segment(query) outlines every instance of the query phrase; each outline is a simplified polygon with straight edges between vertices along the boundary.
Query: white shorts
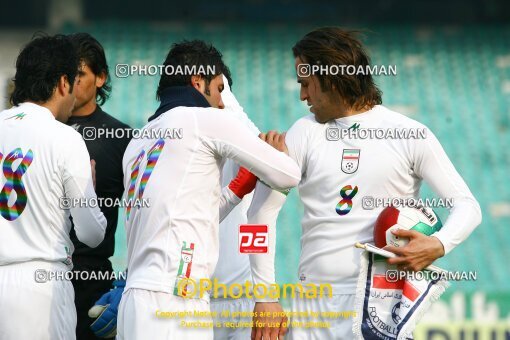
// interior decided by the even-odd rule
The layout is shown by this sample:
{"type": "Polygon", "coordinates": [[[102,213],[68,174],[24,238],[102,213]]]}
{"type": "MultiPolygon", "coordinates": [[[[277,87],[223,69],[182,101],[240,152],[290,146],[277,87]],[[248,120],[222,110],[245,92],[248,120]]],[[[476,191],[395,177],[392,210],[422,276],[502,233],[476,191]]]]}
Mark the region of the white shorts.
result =
{"type": "Polygon", "coordinates": [[[76,326],[76,311],[74,301],[74,292],[72,284],[61,276],[57,279],[47,280],[52,275],[47,273],[64,272],[68,270],[64,264],[39,261],[28,262],[0,266],[0,339],[5,340],[31,339],[46,340],[72,340],[76,338],[75,332],[76,326]]]}
{"type": "Polygon", "coordinates": [[[211,299],[211,311],[217,313],[217,316],[213,318],[216,326],[218,322],[222,327],[214,327],[214,340],[243,340],[250,339],[252,328],[245,325],[253,321],[252,320],[251,314],[256,303],[251,299],[244,297],[237,299],[211,299]]]}
{"type": "Polygon", "coordinates": [[[194,340],[213,340],[213,323],[210,313],[209,303],[204,300],[182,298],[169,293],[151,291],[132,288],[124,291],[119,307],[117,322],[117,340],[164,340],[171,339],[194,340]],[[196,317],[195,313],[206,312],[207,317],[196,317]]]}
{"type": "Polygon", "coordinates": [[[352,328],[354,312],[354,305],[355,295],[334,295],[330,298],[326,297],[310,299],[302,299],[298,297],[291,299],[291,312],[307,312],[311,315],[311,312],[318,312],[319,318],[304,318],[294,317],[290,319],[290,323],[288,339],[293,340],[321,340],[325,339],[332,340],[348,340],[354,338],[352,328]],[[321,317],[321,312],[344,312],[343,316],[334,318],[328,317],[321,317]],[[321,322],[323,326],[328,322],[330,327],[312,327],[308,328],[304,327],[304,322],[321,322]],[[293,326],[293,322],[300,322],[299,326],[293,326]]]}

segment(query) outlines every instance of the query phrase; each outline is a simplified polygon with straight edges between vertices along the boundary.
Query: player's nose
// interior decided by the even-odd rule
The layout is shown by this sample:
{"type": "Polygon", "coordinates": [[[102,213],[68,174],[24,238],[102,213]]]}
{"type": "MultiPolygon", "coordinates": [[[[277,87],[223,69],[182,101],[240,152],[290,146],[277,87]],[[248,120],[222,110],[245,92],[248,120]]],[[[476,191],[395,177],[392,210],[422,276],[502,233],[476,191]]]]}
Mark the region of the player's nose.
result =
{"type": "Polygon", "coordinates": [[[224,109],[225,107],[225,106],[221,98],[220,99],[220,100],[218,104],[218,108],[220,109],[224,109]]]}
{"type": "Polygon", "coordinates": [[[300,94],[300,100],[303,101],[307,100],[308,99],[308,95],[306,91],[306,90],[301,89],[300,94]]]}

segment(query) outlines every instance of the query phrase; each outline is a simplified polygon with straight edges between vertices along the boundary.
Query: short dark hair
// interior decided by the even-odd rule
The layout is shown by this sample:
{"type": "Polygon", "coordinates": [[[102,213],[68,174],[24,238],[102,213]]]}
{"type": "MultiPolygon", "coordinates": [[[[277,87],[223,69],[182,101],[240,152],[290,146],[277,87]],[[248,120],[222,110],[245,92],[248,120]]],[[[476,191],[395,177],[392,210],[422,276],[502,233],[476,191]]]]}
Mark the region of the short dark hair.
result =
{"type": "Polygon", "coordinates": [[[68,35],[75,48],[79,59],[85,63],[91,70],[97,76],[104,72],[106,80],[102,87],[98,88],[97,87],[96,100],[102,106],[110,96],[111,90],[111,84],[109,72],[109,68],[107,63],[103,46],[93,37],[87,33],[76,33],[68,35]]]}
{"type": "MultiPolygon", "coordinates": [[[[366,68],[370,63],[370,59],[358,37],[360,32],[354,31],[347,31],[337,27],[324,27],[315,30],[305,35],[301,40],[296,43],[292,49],[294,57],[299,57],[305,63],[312,65],[353,65],[358,69],[359,64],[366,68]]],[[[342,99],[350,106],[356,109],[362,108],[368,105],[373,106],[382,103],[382,93],[374,82],[371,74],[364,75],[360,74],[349,75],[345,74],[332,75],[324,74],[317,74],[322,91],[331,91],[334,86],[342,99]]]]}
{"type": "Polygon", "coordinates": [[[70,86],[70,92],[72,92],[76,75],[78,71],[79,60],[75,51],[68,37],[61,35],[49,36],[38,32],[34,37],[21,51],[16,62],[16,73],[14,79],[14,90],[10,98],[11,103],[16,106],[26,101],[40,102],[45,103],[51,98],[57,85],[62,76],[66,76],[70,86]]]}
{"type": "MultiPolygon", "coordinates": [[[[231,86],[232,80],[230,71],[224,63],[222,59],[222,55],[213,45],[208,44],[201,40],[193,40],[191,41],[185,40],[181,42],[173,44],[164,62],[164,66],[172,65],[174,68],[179,67],[183,69],[186,66],[198,70],[202,67],[206,72],[200,74],[205,80],[207,86],[213,78],[221,74],[225,75],[231,86]],[[214,67],[214,74],[207,72],[208,67],[214,67]]],[[[164,89],[174,86],[186,86],[191,84],[191,80],[192,74],[175,74],[166,74],[164,71],[161,76],[157,91],[158,100],[164,89]]]]}

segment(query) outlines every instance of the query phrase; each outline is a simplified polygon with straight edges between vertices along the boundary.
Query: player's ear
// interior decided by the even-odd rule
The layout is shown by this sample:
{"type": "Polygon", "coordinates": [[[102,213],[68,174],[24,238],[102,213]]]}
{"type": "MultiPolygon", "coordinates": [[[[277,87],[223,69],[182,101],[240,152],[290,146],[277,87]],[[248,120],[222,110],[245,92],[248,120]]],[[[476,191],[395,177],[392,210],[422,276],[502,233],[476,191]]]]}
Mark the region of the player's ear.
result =
{"type": "Polygon", "coordinates": [[[62,96],[64,96],[69,92],[70,86],[66,75],[62,75],[59,80],[57,84],[57,87],[56,91],[62,96]]]}
{"type": "Polygon", "coordinates": [[[205,83],[204,79],[200,76],[196,75],[192,75],[194,76],[191,76],[191,85],[197,90],[202,93],[204,93],[205,83]]]}
{"type": "Polygon", "coordinates": [[[96,88],[101,88],[104,84],[106,81],[106,79],[107,77],[105,72],[101,72],[96,76],[95,80],[95,84],[96,88]]]}

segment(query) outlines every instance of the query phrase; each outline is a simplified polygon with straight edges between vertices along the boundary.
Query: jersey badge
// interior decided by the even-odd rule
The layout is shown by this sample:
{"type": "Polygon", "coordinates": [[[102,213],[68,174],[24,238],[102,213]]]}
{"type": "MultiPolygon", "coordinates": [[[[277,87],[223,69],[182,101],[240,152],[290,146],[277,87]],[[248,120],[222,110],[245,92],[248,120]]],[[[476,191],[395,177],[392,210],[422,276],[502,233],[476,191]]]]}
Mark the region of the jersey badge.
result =
{"type": "Polygon", "coordinates": [[[189,280],[190,276],[193,258],[194,249],[195,247],[194,243],[190,243],[189,248],[184,241],[181,249],[181,257],[179,267],[175,284],[174,289],[174,295],[183,297],[187,297],[187,289],[188,285],[187,280],[189,280]]]}
{"type": "Polygon", "coordinates": [[[344,173],[349,174],[351,174],[357,171],[359,163],[360,154],[360,150],[358,149],[344,149],[343,151],[342,158],[341,169],[344,173]]]}

